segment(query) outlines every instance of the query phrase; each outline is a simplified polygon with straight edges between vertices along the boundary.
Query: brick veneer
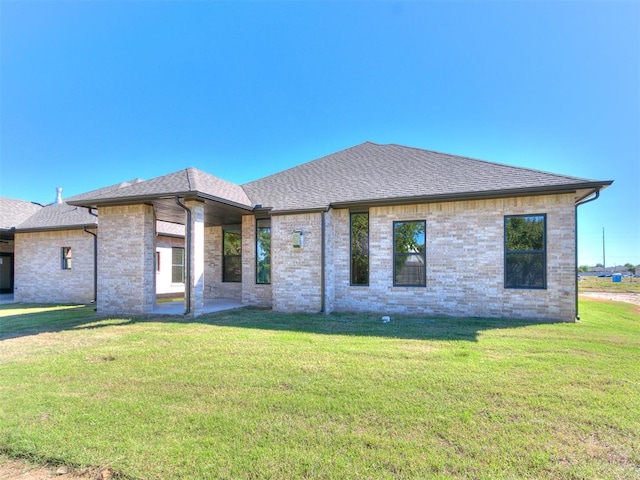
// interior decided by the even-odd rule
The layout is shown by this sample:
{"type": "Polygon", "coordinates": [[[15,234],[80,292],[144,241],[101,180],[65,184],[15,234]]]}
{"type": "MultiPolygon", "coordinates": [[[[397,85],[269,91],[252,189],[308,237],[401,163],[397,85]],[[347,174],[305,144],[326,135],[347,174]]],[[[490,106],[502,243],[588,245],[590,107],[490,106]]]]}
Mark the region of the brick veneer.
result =
{"type": "Polygon", "coordinates": [[[66,231],[22,232],[15,233],[15,251],[14,298],[16,302],[51,303],[88,303],[93,301],[94,289],[94,241],[91,235],[81,230],[64,230],[66,231]],[[72,269],[62,270],[61,247],[72,247],[72,269]]]}
{"type": "Polygon", "coordinates": [[[242,302],[247,305],[263,307],[272,307],[272,289],[271,284],[256,284],[256,217],[252,215],[244,215],[242,221],[242,251],[243,255],[242,274],[242,302]]]}
{"type": "Polygon", "coordinates": [[[130,206],[106,206],[100,208],[99,217],[98,250],[98,312],[106,314],[140,314],[150,312],[155,306],[155,218],[153,207],[149,205],[132,205],[130,206]]]}
{"type": "MultiPolygon", "coordinates": [[[[326,290],[334,296],[327,301],[327,306],[339,311],[374,311],[382,314],[397,313],[439,315],[466,317],[498,317],[572,321],[575,316],[575,286],[574,201],[572,194],[466,201],[371,208],[369,212],[370,228],[370,286],[350,286],[349,210],[330,210],[331,222],[327,222],[331,239],[327,244],[332,260],[330,268],[336,273],[329,279],[333,284],[326,290]],[[510,215],[547,213],[547,290],[504,289],[504,215],[510,215]],[[426,220],[427,287],[393,287],[393,221],[426,220]]],[[[306,309],[306,305],[287,304],[292,309],[306,309]]]]}
{"type": "MultiPolygon", "coordinates": [[[[242,283],[234,282],[222,282],[222,254],[223,226],[205,227],[205,268],[204,274],[205,282],[204,297],[207,299],[226,298],[238,300],[242,300],[242,283]]],[[[245,252],[243,247],[243,263],[245,260],[245,252]]]]}

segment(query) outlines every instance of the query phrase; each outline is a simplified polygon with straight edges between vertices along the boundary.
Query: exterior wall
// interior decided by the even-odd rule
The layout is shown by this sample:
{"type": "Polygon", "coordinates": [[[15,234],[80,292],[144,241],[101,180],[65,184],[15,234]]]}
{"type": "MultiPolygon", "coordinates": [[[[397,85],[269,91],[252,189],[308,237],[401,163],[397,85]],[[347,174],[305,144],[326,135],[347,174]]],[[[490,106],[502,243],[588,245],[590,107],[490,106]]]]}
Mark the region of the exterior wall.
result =
{"type": "Polygon", "coordinates": [[[243,256],[242,277],[242,303],[250,306],[267,307],[272,307],[272,289],[271,284],[256,284],[256,217],[252,215],[244,215],[242,221],[242,252],[243,256]]]}
{"type": "Polygon", "coordinates": [[[272,278],[273,310],[281,311],[319,312],[322,308],[322,270],[321,266],[322,252],[322,213],[308,213],[306,214],[280,215],[271,217],[272,278]],[[304,238],[304,248],[294,248],[292,242],[292,231],[302,230],[304,238]]]}
{"type": "Polygon", "coordinates": [[[140,314],[150,312],[155,306],[156,277],[155,268],[155,218],[153,207],[148,205],[106,206],[100,208],[98,243],[98,312],[106,314],[140,314]]]}
{"type": "Polygon", "coordinates": [[[185,242],[183,238],[170,237],[166,236],[158,236],[156,240],[156,251],[159,255],[160,261],[159,268],[156,272],[156,291],[157,295],[177,295],[184,294],[185,290],[185,283],[172,283],[172,247],[185,247],[185,242]]]}
{"type": "Polygon", "coordinates": [[[0,244],[0,253],[14,253],[14,240],[3,240],[0,244]]]}
{"type": "Polygon", "coordinates": [[[335,274],[332,280],[333,303],[336,311],[375,311],[382,314],[395,313],[438,315],[466,317],[497,317],[572,321],[575,316],[575,242],[574,235],[575,215],[573,195],[569,194],[486,200],[481,200],[371,208],[369,212],[370,230],[370,286],[350,286],[349,210],[332,210],[330,226],[332,266],[335,274]],[[543,214],[547,214],[547,288],[543,290],[504,289],[504,215],[543,214]],[[427,287],[393,287],[393,221],[426,220],[427,287]]]}
{"type": "MultiPolygon", "coordinates": [[[[222,237],[223,227],[218,226],[212,227],[205,227],[204,238],[205,247],[204,258],[205,267],[204,270],[204,299],[228,298],[241,301],[242,297],[242,283],[237,282],[222,282],[222,237]]],[[[243,243],[243,249],[242,253],[244,262],[245,251],[243,243]]]]}
{"type": "Polygon", "coordinates": [[[88,303],[94,300],[94,237],[80,229],[60,231],[28,232],[15,234],[15,253],[14,298],[16,302],[43,303],[88,303]],[[71,247],[72,255],[72,269],[62,270],[61,247],[71,247]]]}

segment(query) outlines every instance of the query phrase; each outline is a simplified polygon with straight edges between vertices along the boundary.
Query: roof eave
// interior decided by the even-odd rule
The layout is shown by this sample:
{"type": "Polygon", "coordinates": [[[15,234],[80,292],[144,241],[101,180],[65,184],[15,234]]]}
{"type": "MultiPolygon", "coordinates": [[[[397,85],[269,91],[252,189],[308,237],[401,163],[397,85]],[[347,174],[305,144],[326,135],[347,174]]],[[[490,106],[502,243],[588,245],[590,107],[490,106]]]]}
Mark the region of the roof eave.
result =
{"type": "Polygon", "coordinates": [[[97,228],[99,224],[95,223],[88,223],[86,224],[60,225],[52,226],[31,227],[27,227],[23,228],[17,227],[15,229],[15,233],[28,233],[49,231],[70,230],[82,230],[86,228],[97,228]]]}
{"type": "Polygon", "coordinates": [[[110,206],[127,205],[145,203],[151,203],[156,200],[163,200],[172,199],[177,196],[183,199],[199,199],[208,200],[249,211],[253,210],[253,206],[242,204],[237,202],[201,192],[187,191],[175,192],[161,194],[143,195],[98,199],[86,199],[74,201],[67,201],[68,204],[78,206],[94,208],[98,208],[102,206],[110,206]]]}
{"type": "Polygon", "coordinates": [[[449,194],[431,195],[362,200],[343,202],[332,202],[330,208],[361,208],[377,206],[382,206],[403,205],[421,203],[432,203],[469,200],[504,198],[509,198],[523,196],[530,196],[569,193],[584,189],[595,189],[592,193],[605,187],[611,185],[614,181],[603,181],[599,182],[589,182],[577,184],[559,185],[535,187],[468,192],[464,192],[449,194]]]}

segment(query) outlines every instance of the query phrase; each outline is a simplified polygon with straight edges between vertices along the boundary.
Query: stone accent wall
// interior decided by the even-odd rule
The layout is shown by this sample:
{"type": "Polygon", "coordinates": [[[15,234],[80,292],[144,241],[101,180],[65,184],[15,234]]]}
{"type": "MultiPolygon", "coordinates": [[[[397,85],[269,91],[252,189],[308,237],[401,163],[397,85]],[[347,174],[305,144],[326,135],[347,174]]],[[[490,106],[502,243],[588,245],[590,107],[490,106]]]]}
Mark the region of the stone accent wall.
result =
{"type": "Polygon", "coordinates": [[[158,236],[156,240],[156,251],[159,255],[160,259],[160,269],[156,271],[156,291],[157,295],[185,294],[185,283],[172,283],[172,247],[178,247],[185,248],[185,242],[183,238],[162,236],[158,236]]]}
{"type": "Polygon", "coordinates": [[[370,286],[350,286],[349,210],[331,210],[331,234],[333,241],[330,245],[334,274],[333,301],[336,311],[374,311],[381,314],[396,313],[438,315],[465,317],[493,317],[572,321],[575,316],[575,287],[576,277],[574,231],[575,220],[573,195],[567,194],[487,200],[481,200],[371,208],[369,212],[370,228],[370,286]],[[504,289],[504,215],[547,214],[547,288],[543,290],[504,289]],[[426,220],[426,241],[427,287],[393,287],[393,221],[426,220]]]}
{"type": "Polygon", "coordinates": [[[280,311],[319,312],[322,308],[322,270],[321,266],[322,244],[322,213],[308,213],[304,214],[280,215],[271,217],[272,249],[272,278],[273,310],[280,311]],[[302,230],[304,238],[304,248],[293,248],[292,233],[296,230],[302,230]]]}
{"type": "Polygon", "coordinates": [[[98,312],[105,314],[140,314],[150,312],[155,306],[156,277],[155,270],[155,218],[153,207],[148,205],[132,205],[128,206],[100,207],[98,243],[98,312]]]}
{"type": "MultiPolygon", "coordinates": [[[[94,237],[82,230],[66,230],[61,231],[27,232],[15,234],[15,251],[14,298],[16,302],[43,303],[88,303],[94,300],[94,237]],[[72,255],[72,269],[62,270],[62,247],[71,247],[72,255]]],[[[89,230],[95,233],[95,229],[89,230]]]]}
{"type": "Polygon", "coordinates": [[[242,302],[247,305],[272,308],[272,289],[271,284],[256,284],[256,217],[253,215],[244,215],[242,221],[242,252],[243,256],[242,277],[242,302]]]}
{"type": "MultiPolygon", "coordinates": [[[[222,282],[222,237],[223,227],[219,226],[205,228],[205,266],[204,273],[205,277],[204,299],[228,298],[241,301],[242,297],[242,283],[230,282],[222,282]]],[[[242,252],[244,262],[245,251],[243,243],[242,252]]]]}

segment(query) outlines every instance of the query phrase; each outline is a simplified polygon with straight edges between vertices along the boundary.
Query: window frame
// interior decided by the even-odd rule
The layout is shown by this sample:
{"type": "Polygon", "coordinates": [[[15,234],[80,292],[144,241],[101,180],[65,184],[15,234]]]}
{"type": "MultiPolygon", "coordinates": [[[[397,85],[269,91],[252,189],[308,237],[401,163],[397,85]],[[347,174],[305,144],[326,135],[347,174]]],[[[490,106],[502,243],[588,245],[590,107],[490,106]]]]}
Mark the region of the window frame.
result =
{"type": "Polygon", "coordinates": [[[393,222],[392,255],[393,269],[392,273],[393,277],[393,287],[427,287],[427,263],[426,259],[427,243],[427,237],[426,220],[399,220],[393,222]],[[420,254],[423,260],[424,267],[423,270],[422,281],[420,284],[414,283],[415,284],[397,283],[396,260],[399,255],[403,256],[416,255],[416,253],[396,252],[396,226],[399,224],[405,224],[407,223],[420,223],[423,225],[424,239],[424,245],[423,250],[420,254]]]}
{"type": "Polygon", "coordinates": [[[505,289],[532,290],[547,290],[547,217],[546,213],[536,213],[534,214],[525,214],[505,215],[503,226],[503,243],[504,261],[503,265],[504,273],[503,284],[505,289]],[[541,217],[543,224],[543,237],[542,244],[543,248],[540,250],[533,249],[527,250],[508,250],[507,245],[507,223],[510,218],[521,218],[523,217],[541,217]],[[508,265],[508,257],[512,255],[540,255],[542,267],[542,286],[520,285],[507,285],[508,265]]]}
{"type": "Polygon", "coordinates": [[[61,270],[72,270],[73,260],[73,252],[72,247],[68,246],[69,247],[61,247],[61,270]]]}
{"type": "Polygon", "coordinates": [[[242,283],[242,233],[241,226],[227,226],[222,228],[222,283],[242,283]],[[233,233],[238,235],[240,242],[240,253],[237,255],[229,255],[225,254],[226,246],[226,233],[233,233]],[[228,257],[239,258],[239,278],[228,278],[227,265],[228,257]]]}
{"type": "Polygon", "coordinates": [[[185,277],[186,273],[186,261],[185,248],[181,247],[171,246],[171,284],[186,284],[186,279],[185,277]],[[174,251],[178,250],[182,251],[181,260],[183,261],[179,264],[174,262],[174,251]],[[174,269],[177,267],[181,267],[181,281],[175,281],[174,276],[174,269]]]}
{"type": "Polygon", "coordinates": [[[368,211],[352,211],[349,216],[349,224],[350,228],[349,245],[350,249],[349,256],[350,260],[349,265],[349,276],[350,286],[364,287],[370,285],[370,217],[368,211]],[[366,255],[366,283],[358,283],[354,282],[354,246],[353,223],[354,216],[358,215],[366,215],[366,239],[367,241],[365,257],[366,255]]]}
{"type": "Polygon", "coordinates": [[[255,283],[258,285],[270,285],[271,283],[271,218],[256,218],[255,239],[255,283]],[[269,228],[269,250],[267,254],[268,261],[268,281],[259,281],[259,266],[260,262],[259,257],[259,236],[260,230],[265,228],[269,228]],[[260,226],[260,222],[268,222],[268,227],[260,226]]]}

